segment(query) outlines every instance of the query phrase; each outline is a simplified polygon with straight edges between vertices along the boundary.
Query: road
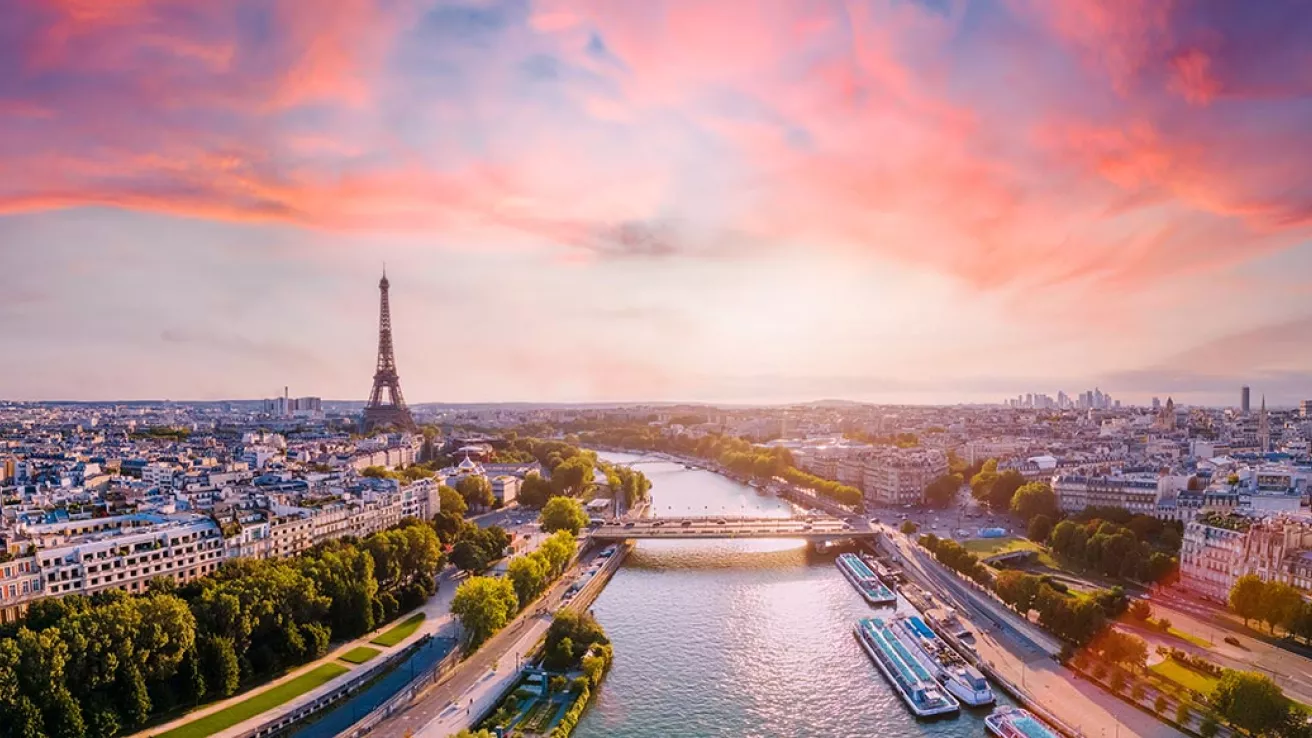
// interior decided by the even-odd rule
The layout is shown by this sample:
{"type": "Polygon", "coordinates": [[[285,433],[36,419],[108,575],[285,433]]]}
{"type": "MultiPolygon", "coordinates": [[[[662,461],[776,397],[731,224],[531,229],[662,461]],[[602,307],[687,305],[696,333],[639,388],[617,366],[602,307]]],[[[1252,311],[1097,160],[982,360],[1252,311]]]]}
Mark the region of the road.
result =
{"type": "Polygon", "coordinates": [[[1028,621],[960,581],[903,536],[886,527],[885,541],[893,546],[908,576],[975,624],[977,652],[1004,678],[1018,685],[1038,703],[1089,738],[1113,738],[1117,736],[1142,736],[1146,738],[1180,738],[1183,734],[1148,715],[1132,708],[1100,688],[1076,677],[1053,659],[1057,651],[1055,640],[1028,621]]]}
{"type": "Polygon", "coordinates": [[[1205,649],[1187,641],[1152,630],[1139,628],[1131,621],[1122,625],[1149,640],[1153,647],[1163,645],[1201,656],[1223,667],[1240,670],[1257,670],[1270,676],[1292,699],[1312,705],[1312,660],[1250,636],[1230,614],[1216,606],[1174,591],[1160,588],[1147,596],[1154,611],[1154,617],[1166,617],[1175,628],[1208,641],[1212,644],[1205,649]],[[1238,646],[1224,641],[1227,636],[1238,641],[1238,646]]]}
{"type": "Polygon", "coordinates": [[[454,670],[448,679],[427,692],[409,707],[379,724],[367,735],[380,738],[409,738],[414,735],[429,738],[443,738],[468,727],[490,704],[516,673],[519,663],[545,633],[576,573],[592,563],[601,548],[596,547],[564,575],[532,609],[523,613],[489,640],[454,670]]]}

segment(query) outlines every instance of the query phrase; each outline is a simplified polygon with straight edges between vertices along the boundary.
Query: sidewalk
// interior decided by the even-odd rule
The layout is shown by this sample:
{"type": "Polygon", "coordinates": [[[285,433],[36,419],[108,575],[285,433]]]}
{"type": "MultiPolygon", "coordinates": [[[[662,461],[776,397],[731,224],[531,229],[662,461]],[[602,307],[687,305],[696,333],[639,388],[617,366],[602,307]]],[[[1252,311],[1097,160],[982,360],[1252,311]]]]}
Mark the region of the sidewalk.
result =
{"type": "Polygon", "coordinates": [[[472,654],[445,680],[420,697],[406,709],[385,720],[370,731],[369,738],[444,738],[468,727],[487,710],[518,675],[518,660],[525,657],[545,634],[576,573],[594,561],[600,548],[575,562],[529,611],[523,612],[505,628],[497,633],[472,654]]]}
{"type": "Polygon", "coordinates": [[[954,605],[976,633],[975,648],[989,666],[1031,698],[1088,738],[1112,738],[1116,736],[1142,736],[1146,738],[1183,738],[1181,732],[1151,716],[1129,707],[1118,698],[1068,671],[1052,658],[1055,652],[1047,650],[1053,638],[983,593],[974,591],[899,533],[885,536],[887,543],[895,547],[904,565],[904,571],[940,600],[954,605]]]}

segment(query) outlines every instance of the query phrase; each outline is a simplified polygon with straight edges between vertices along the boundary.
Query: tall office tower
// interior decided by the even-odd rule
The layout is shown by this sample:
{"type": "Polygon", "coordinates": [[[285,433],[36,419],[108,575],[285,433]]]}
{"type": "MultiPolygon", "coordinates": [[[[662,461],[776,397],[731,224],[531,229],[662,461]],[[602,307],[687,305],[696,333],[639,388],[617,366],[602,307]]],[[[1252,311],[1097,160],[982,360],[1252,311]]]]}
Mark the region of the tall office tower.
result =
{"type": "Polygon", "coordinates": [[[1241,397],[1240,408],[1242,413],[1249,414],[1251,410],[1251,392],[1249,386],[1241,386],[1241,397]]]}

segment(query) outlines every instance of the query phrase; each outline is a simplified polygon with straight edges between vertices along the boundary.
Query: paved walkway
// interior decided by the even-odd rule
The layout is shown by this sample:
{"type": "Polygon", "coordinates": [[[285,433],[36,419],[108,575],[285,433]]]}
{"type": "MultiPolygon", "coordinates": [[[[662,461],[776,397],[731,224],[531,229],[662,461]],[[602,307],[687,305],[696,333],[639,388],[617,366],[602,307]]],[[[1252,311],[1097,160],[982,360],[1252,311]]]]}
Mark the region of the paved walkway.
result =
{"type": "Polygon", "coordinates": [[[371,738],[408,738],[415,736],[426,738],[444,738],[471,726],[476,719],[492,706],[499,696],[517,676],[519,663],[546,632],[563,597],[578,571],[591,564],[599,551],[600,546],[584,557],[560,578],[532,610],[522,613],[509,625],[496,634],[456,668],[447,679],[423,695],[408,708],[385,720],[368,733],[371,738]]]}

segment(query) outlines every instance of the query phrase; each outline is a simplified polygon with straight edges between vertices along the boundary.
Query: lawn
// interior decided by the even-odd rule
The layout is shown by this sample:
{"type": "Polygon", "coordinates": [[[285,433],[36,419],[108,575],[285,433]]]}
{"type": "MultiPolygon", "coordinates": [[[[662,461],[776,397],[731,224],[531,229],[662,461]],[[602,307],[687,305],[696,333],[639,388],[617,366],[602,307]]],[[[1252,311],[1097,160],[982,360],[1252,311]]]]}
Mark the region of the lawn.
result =
{"type": "Polygon", "coordinates": [[[425,613],[419,612],[411,616],[404,621],[390,629],[381,635],[371,640],[373,644],[389,647],[394,646],[415,632],[426,617],[425,613]]]}
{"type": "Polygon", "coordinates": [[[353,664],[362,664],[372,659],[381,653],[379,650],[368,646],[358,646],[339,656],[340,659],[353,664]]]}
{"type": "Polygon", "coordinates": [[[977,555],[981,558],[1019,550],[1041,551],[1040,547],[1035,543],[1025,538],[1017,537],[1005,537],[1003,538],[988,538],[970,539],[960,543],[966,550],[977,555]]]}
{"type": "Polygon", "coordinates": [[[1149,669],[1167,680],[1174,682],[1186,688],[1205,695],[1210,694],[1219,681],[1217,678],[1189,668],[1172,659],[1168,658],[1157,664],[1152,665],[1149,669]]]}
{"type": "Polygon", "coordinates": [[[219,732],[289,701],[326,683],[336,677],[347,672],[347,668],[335,663],[327,663],[279,685],[226,708],[158,735],[157,738],[203,738],[219,732]]]}

